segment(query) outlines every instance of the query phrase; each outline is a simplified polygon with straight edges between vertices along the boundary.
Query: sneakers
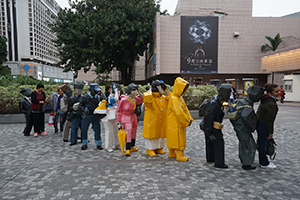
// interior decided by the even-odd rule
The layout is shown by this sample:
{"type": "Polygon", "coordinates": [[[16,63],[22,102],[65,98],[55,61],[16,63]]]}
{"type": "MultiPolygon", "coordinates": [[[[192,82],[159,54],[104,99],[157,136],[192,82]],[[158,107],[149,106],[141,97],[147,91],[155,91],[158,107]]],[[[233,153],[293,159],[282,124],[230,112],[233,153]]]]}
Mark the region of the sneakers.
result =
{"type": "Polygon", "coordinates": [[[34,137],[37,137],[38,135],[38,133],[36,131],[34,134],[34,137]]]}
{"type": "Polygon", "coordinates": [[[275,169],[276,168],[276,164],[275,166],[274,164],[270,162],[269,165],[265,166],[262,166],[261,164],[262,169],[263,168],[275,169]]]}
{"type": "Polygon", "coordinates": [[[41,135],[45,135],[46,137],[47,133],[45,131],[41,133],[41,135]]]}
{"type": "Polygon", "coordinates": [[[113,152],[113,149],[112,148],[107,148],[109,149],[106,149],[108,153],[109,151],[109,153],[113,152]]]}

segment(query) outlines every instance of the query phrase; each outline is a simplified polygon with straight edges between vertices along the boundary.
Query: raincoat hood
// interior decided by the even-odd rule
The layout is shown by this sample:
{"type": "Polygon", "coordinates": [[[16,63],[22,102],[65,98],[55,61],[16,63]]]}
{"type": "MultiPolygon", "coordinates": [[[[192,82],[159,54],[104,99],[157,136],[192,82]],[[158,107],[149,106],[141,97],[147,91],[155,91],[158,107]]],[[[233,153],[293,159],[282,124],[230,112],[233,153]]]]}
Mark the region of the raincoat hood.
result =
{"type": "Polygon", "coordinates": [[[175,79],[175,81],[172,93],[177,96],[181,96],[185,94],[189,87],[189,83],[183,79],[179,77],[175,79]]]}

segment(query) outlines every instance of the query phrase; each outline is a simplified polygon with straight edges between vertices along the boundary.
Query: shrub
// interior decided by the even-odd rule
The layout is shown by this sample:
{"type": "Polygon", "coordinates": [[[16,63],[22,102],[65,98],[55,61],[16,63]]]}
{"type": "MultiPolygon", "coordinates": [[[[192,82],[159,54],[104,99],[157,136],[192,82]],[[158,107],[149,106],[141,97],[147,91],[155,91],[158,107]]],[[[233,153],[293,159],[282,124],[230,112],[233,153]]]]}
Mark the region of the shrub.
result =
{"type": "MultiPolygon", "coordinates": [[[[36,84],[32,85],[14,85],[6,87],[0,86],[0,114],[10,114],[19,113],[19,102],[24,96],[20,92],[21,88],[28,87],[33,92],[36,88],[36,84]]],[[[215,86],[198,86],[197,88],[191,87],[188,90],[183,96],[184,99],[187,105],[190,110],[198,109],[199,105],[206,99],[210,99],[213,95],[217,94],[217,90],[215,86]]],[[[43,85],[45,86],[44,91],[46,96],[49,100],[45,103],[48,104],[51,96],[56,90],[58,84],[53,85],[45,84],[43,85]]],[[[139,85],[139,89],[143,94],[145,92],[148,85],[139,85]]],[[[89,92],[89,87],[85,86],[82,93],[89,92]]],[[[105,86],[101,84],[100,88],[105,92],[105,86]]],[[[168,90],[172,92],[172,86],[168,85],[168,90]]],[[[122,90],[124,90],[124,85],[121,85],[122,90]]]]}

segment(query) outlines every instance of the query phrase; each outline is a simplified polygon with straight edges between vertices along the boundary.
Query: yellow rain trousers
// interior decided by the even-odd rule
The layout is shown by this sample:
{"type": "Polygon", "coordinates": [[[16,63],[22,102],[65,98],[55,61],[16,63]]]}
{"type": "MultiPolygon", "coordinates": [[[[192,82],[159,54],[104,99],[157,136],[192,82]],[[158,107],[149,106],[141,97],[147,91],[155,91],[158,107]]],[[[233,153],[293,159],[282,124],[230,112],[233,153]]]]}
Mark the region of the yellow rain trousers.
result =
{"type": "Polygon", "coordinates": [[[168,105],[167,109],[166,132],[166,144],[169,149],[180,150],[184,150],[186,147],[186,127],[188,127],[193,120],[182,96],[188,89],[189,85],[189,83],[183,79],[179,77],[175,79],[175,81],[173,89],[168,105]]]}

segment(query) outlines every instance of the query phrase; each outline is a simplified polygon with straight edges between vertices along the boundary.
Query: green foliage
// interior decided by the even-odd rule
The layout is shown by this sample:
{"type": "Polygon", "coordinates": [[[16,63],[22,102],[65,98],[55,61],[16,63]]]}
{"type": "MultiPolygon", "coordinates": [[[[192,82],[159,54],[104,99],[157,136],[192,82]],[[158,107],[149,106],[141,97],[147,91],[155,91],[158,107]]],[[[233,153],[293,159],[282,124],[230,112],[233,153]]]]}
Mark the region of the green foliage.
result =
{"type": "Polygon", "coordinates": [[[7,50],[7,46],[6,44],[7,40],[4,36],[3,38],[0,34],[0,66],[7,60],[6,58],[8,53],[7,50]]]}
{"type": "Polygon", "coordinates": [[[11,68],[6,65],[7,66],[4,66],[0,64],[0,76],[10,76],[11,74],[11,68]]]}
{"type": "MultiPolygon", "coordinates": [[[[10,114],[19,113],[19,102],[24,96],[20,92],[21,88],[28,87],[33,92],[36,88],[36,84],[32,85],[24,85],[12,86],[4,87],[0,86],[0,114],[10,114]]],[[[199,86],[195,88],[191,86],[183,97],[187,105],[190,110],[198,109],[198,108],[205,99],[210,99],[213,95],[217,94],[217,90],[215,86],[199,86]]],[[[44,91],[46,96],[49,99],[47,103],[48,105],[51,96],[57,89],[57,85],[44,84],[45,86],[44,91]]],[[[139,90],[143,93],[145,92],[148,85],[139,85],[139,90]]],[[[84,86],[83,93],[88,92],[89,86],[84,86]]],[[[99,85],[103,92],[105,91],[105,85],[99,85]]],[[[172,86],[168,85],[168,91],[172,91],[172,86]]],[[[125,88],[124,85],[121,85],[121,89],[124,91],[125,88]]],[[[73,91],[73,87],[72,88],[73,91]]]]}
{"type": "Polygon", "coordinates": [[[268,36],[264,37],[270,42],[270,44],[266,44],[261,46],[261,52],[265,52],[270,50],[275,51],[278,47],[279,45],[282,41],[281,37],[280,39],[280,34],[278,33],[274,38],[274,39],[268,36]]]}
{"type": "Polygon", "coordinates": [[[31,76],[27,77],[26,77],[22,75],[18,75],[13,77],[10,75],[8,75],[4,76],[0,74],[0,86],[6,87],[11,86],[29,85],[33,85],[35,86],[39,83],[41,83],[45,85],[59,85],[59,83],[56,83],[52,81],[47,81],[35,79],[35,78],[31,76]]]}
{"type": "Polygon", "coordinates": [[[153,32],[152,28],[156,13],[160,11],[160,5],[155,3],[155,0],[84,0],[80,1],[72,1],[70,10],[66,8],[58,13],[54,23],[49,24],[53,32],[57,33],[57,39],[54,41],[59,51],[59,56],[61,60],[58,64],[65,66],[65,71],[75,70],[75,79],[77,76],[77,72],[83,68],[86,73],[93,64],[96,67],[95,74],[108,73],[114,68],[121,71],[123,83],[127,85],[131,82],[132,76],[132,70],[134,61],[138,59],[138,55],[142,55],[146,49],[147,43],[152,41],[153,32]]]}

